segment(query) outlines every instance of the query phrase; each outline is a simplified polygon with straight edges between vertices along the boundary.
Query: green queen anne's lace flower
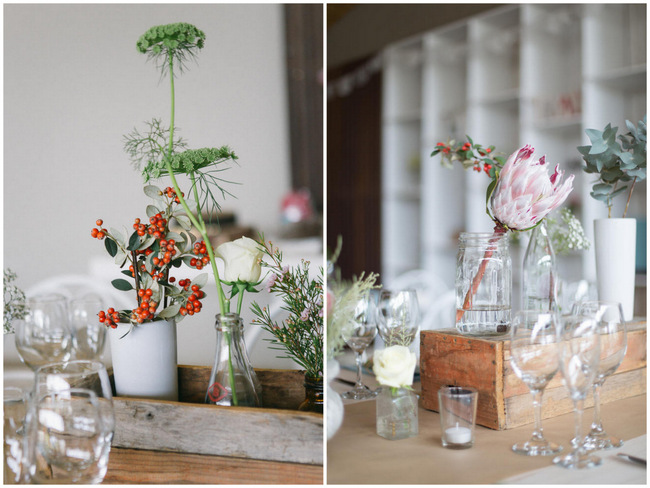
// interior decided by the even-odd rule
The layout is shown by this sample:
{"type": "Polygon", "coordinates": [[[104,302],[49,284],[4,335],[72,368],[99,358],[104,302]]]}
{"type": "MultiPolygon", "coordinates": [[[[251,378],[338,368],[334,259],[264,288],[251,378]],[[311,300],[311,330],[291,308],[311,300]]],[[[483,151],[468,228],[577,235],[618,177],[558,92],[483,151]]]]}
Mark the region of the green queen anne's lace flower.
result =
{"type": "Polygon", "coordinates": [[[205,38],[205,34],[193,25],[186,23],[175,23],[159,26],[155,26],[151,28],[141,36],[137,42],[137,48],[140,53],[152,53],[156,55],[160,54],[165,51],[172,51],[180,49],[185,50],[192,50],[195,48],[203,49],[205,38]]]}

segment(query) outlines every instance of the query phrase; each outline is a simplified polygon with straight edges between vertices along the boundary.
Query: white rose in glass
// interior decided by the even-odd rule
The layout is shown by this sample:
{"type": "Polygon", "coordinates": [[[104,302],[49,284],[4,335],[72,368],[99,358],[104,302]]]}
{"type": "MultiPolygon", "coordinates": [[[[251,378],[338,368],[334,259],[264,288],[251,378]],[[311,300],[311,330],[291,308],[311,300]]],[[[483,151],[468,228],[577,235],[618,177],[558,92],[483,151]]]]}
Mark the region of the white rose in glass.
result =
{"type": "Polygon", "coordinates": [[[378,382],[382,385],[392,387],[412,386],[416,363],[416,357],[415,353],[411,352],[408,347],[400,345],[394,345],[382,350],[375,351],[374,360],[373,371],[378,382]]]}
{"type": "Polygon", "coordinates": [[[215,252],[216,256],[222,258],[225,266],[223,279],[228,282],[234,282],[238,281],[252,283],[258,283],[261,273],[261,264],[263,253],[258,243],[252,239],[246,237],[242,237],[233,241],[224,243],[217,247],[215,252]]]}

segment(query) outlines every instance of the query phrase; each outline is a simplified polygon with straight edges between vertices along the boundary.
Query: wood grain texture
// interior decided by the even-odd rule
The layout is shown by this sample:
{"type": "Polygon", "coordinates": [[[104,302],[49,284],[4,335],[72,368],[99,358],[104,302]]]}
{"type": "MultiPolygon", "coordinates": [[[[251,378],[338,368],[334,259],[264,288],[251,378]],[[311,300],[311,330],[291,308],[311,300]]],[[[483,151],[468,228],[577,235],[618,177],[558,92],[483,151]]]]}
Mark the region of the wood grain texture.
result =
{"type": "Polygon", "coordinates": [[[241,459],[223,457],[116,448],[112,448],[109,459],[108,468],[104,484],[267,484],[323,484],[323,468],[320,466],[241,459]]]}
{"type": "Polygon", "coordinates": [[[113,446],[127,448],[201,454],[318,465],[323,465],[323,415],[293,410],[304,398],[303,375],[300,371],[268,370],[259,370],[259,378],[265,391],[264,404],[279,408],[268,408],[227,407],[203,404],[211,368],[179,366],[179,402],[119,397],[114,398],[116,425],[113,446]]]}
{"type": "MultiPolygon", "coordinates": [[[[477,412],[477,424],[498,430],[507,429],[533,422],[532,411],[529,389],[516,375],[510,363],[510,342],[508,336],[478,338],[461,335],[454,328],[434,331],[421,331],[421,358],[422,406],[427,409],[438,411],[437,391],[441,386],[448,385],[473,386],[479,390],[479,402],[477,412]]],[[[641,394],[646,392],[647,333],[645,320],[628,323],[627,348],[626,356],[614,375],[607,379],[600,401],[604,403],[641,394]]],[[[560,372],[548,384],[544,397],[544,417],[548,418],[573,411],[573,407],[562,381],[560,372]]],[[[590,396],[587,404],[592,401],[590,396]]]]}

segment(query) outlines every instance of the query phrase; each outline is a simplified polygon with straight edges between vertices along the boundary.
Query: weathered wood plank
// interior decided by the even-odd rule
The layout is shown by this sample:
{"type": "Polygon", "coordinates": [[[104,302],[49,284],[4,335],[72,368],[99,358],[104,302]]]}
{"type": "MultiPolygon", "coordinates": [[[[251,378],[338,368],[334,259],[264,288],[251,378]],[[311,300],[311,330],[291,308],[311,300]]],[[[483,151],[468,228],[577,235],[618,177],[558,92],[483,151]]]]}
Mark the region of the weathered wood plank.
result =
{"type": "Polygon", "coordinates": [[[311,464],[323,464],[323,416],[318,414],[275,409],[261,409],[241,407],[228,407],[148,400],[114,398],[116,425],[113,446],[129,448],[170,451],[311,464]]]}
{"type": "Polygon", "coordinates": [[[281,370],[256,370],[263,389],[263,408],[225,407],[204,404],[205,390],[209,380],[210,368],[195,366],[179,366],[179,402],[119,397],[114,398],[116,425],[113,446],[117,447],[237,457],[241,458],[323,465],[323,415],[295,410],[305,397],[303,373],[299,371],[281,370]]]}
{"type": "Polygon", "coordinates": [[[103,484],[254,484],[323,484],[323,466],[253,460],[247,460],[225,457],[117,448],[112,448],[109,458],[108,469],[103,484]]]}

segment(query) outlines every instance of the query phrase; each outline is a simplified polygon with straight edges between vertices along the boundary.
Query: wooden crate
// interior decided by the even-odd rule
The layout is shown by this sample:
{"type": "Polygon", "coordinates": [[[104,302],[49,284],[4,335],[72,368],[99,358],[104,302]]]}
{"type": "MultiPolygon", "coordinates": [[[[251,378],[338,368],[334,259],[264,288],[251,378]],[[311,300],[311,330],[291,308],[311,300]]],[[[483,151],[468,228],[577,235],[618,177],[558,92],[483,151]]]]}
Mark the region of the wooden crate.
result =
{"type": "MultiPolygon", "coordinates": [[[[534,421],[531,395],[527,387],[515,374],[510,363],[510,342],[508,336],[479,338],[462,335],[454,329],[421,331],[420,354],[420,368],[422,391],[422,407],[438,412],[438,389],[446,385],[475,387],[478,391],[477,424],[497,430],[514,428],[534,421]]],[[[601,392],[601,402],[605,403],[642,394],[646,392],[646,321],[636,321],[628,324],[628,347],[625,358],[615,373],[606,380],[601,392]]],[[[543,397],[542,416],[547,419],[573,411],[573,405],[562,382],[559,371],[548,384],[543,397]]],[[[586,408],[593,405],[593,397],[589,395],[585,403],[586,408]]]]}
{"type": "Polygon", "coordinates": [[[305,397],[303,372],[284,370],[256,370],[262,389],[263,408],[217,406],[203,404],[211,370],[207,367],[189,366],[178,366],[179,388],[179,402],[119,397],[113,398],[116,421],[115,435],[112,445],[117,447],[236,457],[240,458],[323,465],[323,414],[300,412],[295,410],[305,397]]]}

